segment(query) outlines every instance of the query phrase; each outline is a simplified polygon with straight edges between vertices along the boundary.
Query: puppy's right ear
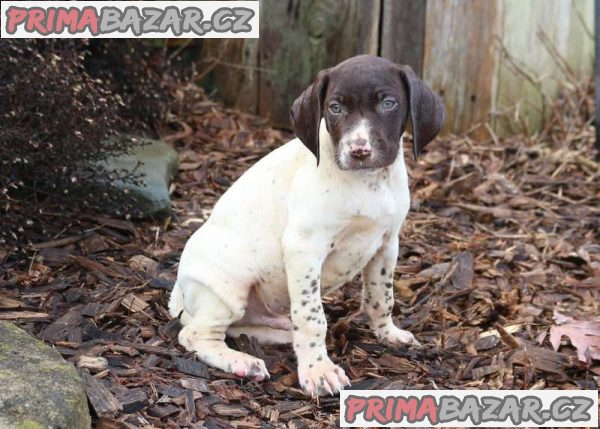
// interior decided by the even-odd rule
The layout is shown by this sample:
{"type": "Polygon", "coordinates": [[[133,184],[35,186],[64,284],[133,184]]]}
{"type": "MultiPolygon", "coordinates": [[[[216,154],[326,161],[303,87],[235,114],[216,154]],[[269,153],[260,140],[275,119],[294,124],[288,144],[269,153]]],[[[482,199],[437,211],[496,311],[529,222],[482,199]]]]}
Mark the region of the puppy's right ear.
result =
{"type": "Polygon", "coordinates": [[[290,110],[290,117],[294,133],[302,142],[315,156],[317,161],[317,166],[319,163],[319,130],[320,122],[322,117],[323,105],[329,79],[328,74],[328,70],[322,70],[318,74],[315,80],[294,102],[290,110]]]}

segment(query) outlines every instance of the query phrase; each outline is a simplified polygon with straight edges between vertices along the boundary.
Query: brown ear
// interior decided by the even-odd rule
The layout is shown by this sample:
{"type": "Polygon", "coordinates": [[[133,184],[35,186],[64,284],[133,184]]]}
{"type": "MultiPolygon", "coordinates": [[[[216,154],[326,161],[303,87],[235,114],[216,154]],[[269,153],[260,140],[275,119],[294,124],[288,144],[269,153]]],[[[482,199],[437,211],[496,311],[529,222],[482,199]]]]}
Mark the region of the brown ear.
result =
{"type": "Polygon", "coordinates": [[[442,128],[445,120],[445,108],[441,99],[430,89],[426,85],[415,73],[410,66],[400,65],[398,67],[401,77],[405,83],[409,96],[410,117],[413,134],[413,147],[415,160],[426,145],[435,138],[442,128]]]}
{"type": "Polygon", "coordinates": [[[319,127],[322,116],[323,104],[328,82],[328,70],[322,70],[317,76],[315,80],[294,102],[290,110],[290,117],[294,133],[302,142],[315,156],[317,161],[317,166],[319,163],[319,127]]]}

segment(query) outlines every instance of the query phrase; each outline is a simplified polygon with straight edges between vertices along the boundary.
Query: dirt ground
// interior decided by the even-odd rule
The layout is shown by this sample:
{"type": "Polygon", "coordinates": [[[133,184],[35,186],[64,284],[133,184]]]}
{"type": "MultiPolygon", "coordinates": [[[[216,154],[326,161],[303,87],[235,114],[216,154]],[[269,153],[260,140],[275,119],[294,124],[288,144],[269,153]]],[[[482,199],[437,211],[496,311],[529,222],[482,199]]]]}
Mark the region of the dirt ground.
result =
{"type": "MultiPolygon", "coordinates": [[[[440,138],[416,164],[406,149],[413,198],[411,211],[401,233],[400,255],[395,273],[393,314],[399,326],[414,332],[423,348],[387,348],[376,341],[360,312],[360,279],[324,299],[329,326],[328,349],[333,360],[344,367],[355,389],[599,389],[600,382],[600,165],[594,161],[591,95],[579,89],[560,99],[545,130],[533,137],[499,138],[486,127],[488,137],[479,142],[468,135],[440,138]],[[587,330],[596,336],[574,339],[573,328],[587,330]]],[[[200,97],[190,102],[190,110],[176,118],[172,128],[161,130],[166,140],[180,152],[180,174],[173,186],[173,218],[162,222],[134,222],[95,216],[71,219],[57,212],[44,214],[45,230],[30,235],[35,244],[22,248],[0,248],[0,319],[12,321],[50,344],[81,369],[98,428],[162,427],[255,428],[339,427],[339,397],[308,399],[298,388],[294,354],[289,346],[262,346],[247,338],[229,342],[234,347],[265,359],[272,378],[266,382],[248,382],[202,365],[177,344],[178,320],[171,320],[166,309],[184,242],[208,216],[215,201],[250,165],[291,136],[265,127],[263,122],[200,97]]]]}

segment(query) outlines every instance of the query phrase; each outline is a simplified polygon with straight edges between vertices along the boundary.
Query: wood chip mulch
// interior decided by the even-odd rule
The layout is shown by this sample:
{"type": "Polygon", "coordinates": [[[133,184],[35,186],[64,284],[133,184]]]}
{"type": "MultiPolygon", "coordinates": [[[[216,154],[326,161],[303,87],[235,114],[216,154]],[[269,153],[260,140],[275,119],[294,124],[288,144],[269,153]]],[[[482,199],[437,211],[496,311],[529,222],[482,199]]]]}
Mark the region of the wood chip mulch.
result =
{"type": "MultiPolygon", "coordinates": [[[[406,149],[414,205],[402,230],[400,255],[395,274],[396,303],[393,312],[399,326],[414,332],[423,348],[390,348],[376,342],[359,311],[360,284],[358,279],[324,300],[329,323],[328,347],[332,358],[346,369],[355,389],[599,389],[600,361],[589,359],[583,363],[565,336],[557,352],[546,337],[558,313],[589,321],[600,317],[600,165],[593,160],[592,95],[580,89],[563,97],[555,107],[549,127],[534,137],[499,138],[491,132],[487,141],[474,141],[468,136],[439,138],[416,164],[406,149]]],[[[180,174],[173,186],[174,216],[165,222],[133,222],[105,217],[66,219],[59,213],[46,213],[47,227],[25,248],[0,248],[0,320],[13,321],[57,349],[82,375],[97,428],[286,428],[339,427],[339,397],[310,400],[298,389],[294,354],[289,346],[262,346],[245,337],[230,342],[232,347],[265,359],[272,378],[266,382],[245,381],[203,365],[176,343],[179,323],[167,313],[168,294],[175,280],[178,258],[187,238],[205,221],[215,201],[247,167],[291,136],[266,127],[260,120],[198,97],[170,129],[163,130],[166,139],[178,149],[181,159],[180,174]]]]}

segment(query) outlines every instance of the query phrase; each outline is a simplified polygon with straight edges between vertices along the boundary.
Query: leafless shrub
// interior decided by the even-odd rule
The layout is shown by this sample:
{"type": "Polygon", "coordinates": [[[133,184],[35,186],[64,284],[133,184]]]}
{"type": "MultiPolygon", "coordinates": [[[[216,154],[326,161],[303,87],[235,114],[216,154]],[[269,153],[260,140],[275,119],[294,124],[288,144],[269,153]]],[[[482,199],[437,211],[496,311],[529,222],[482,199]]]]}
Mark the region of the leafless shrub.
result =
{"type": "MultiPolygon", "coordinates": [[[[134,182],[140,178],[123,172],[107,171],[96,162],[131,151],[131,140],[112,138],[126,129],[117,112],[124,106],[122,98],[109,90],[98,80],[88,75],[83,66],[86,44],[82,41],[50,40],[1,40],[0,45],[0,144],[0,216],[7,219],[17,212],[33,214],[40,211],[43,205],[55,204],[62,209],[77,210],[82,209],[127,210],[127,197],[98,191],[91,185],[99,180],[109,186],[117,179],[134,182]]],[[[9,229],[11,221],[1,222],[9,229]]]]}

